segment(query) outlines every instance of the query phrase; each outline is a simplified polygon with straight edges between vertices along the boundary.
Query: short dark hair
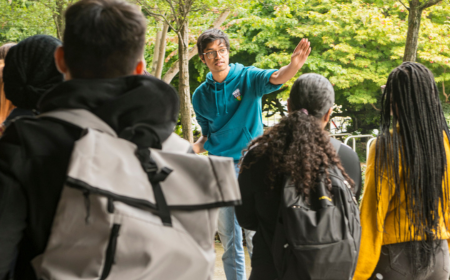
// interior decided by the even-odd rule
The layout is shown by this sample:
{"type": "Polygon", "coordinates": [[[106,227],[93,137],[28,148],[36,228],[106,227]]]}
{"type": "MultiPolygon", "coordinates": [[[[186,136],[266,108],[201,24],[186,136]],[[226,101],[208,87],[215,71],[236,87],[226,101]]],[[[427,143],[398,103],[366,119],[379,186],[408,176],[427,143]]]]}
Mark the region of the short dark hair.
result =
{"type": "Polygon", "coordinates": [[[120,0],[81,0],[68,8],[65,14],[66,24],[63,43],[65,61],[72,77],[84,79],[103,78],[112,78],[129,75],[133,72],[138,61],[142,58],[144,49],[146,29],[146,19],[138,7],[120,0]]]}
{"type": "Polygon", "coordinates": [[[219,40],[226,45],[226,46],[229,52],[230,48],[230,45],[228,36],[222,31],[218,29],[214,28],[205,31],[200,35],[197,41],[198,55],[202,56],[204,51],[209,43],[219,40]]]}

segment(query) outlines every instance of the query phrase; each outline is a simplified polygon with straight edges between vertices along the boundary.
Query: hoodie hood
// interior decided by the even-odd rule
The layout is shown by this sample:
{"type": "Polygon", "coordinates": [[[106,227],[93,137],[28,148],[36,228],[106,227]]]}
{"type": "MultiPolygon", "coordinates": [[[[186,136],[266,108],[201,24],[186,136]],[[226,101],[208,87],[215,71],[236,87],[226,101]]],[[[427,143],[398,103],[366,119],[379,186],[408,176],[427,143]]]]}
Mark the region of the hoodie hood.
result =
{"type": "Polygon", "coordinates": [[[231,83],[235,79],[240,76],[241,72],[243,71],[245,67],[241,64],[230,64],[230,69],[228,74],[225,80],[221,83],[216,82],[213,78],[212,74],[210,71],[206,76],[206,83],[210,89],[210,90],[214,92],[215,96],[215,103],[217,114],[218,115],[220,115],[219,107],[218,102],[218,95],[221,90],[225,94],[221,95],[224,99],[225,108],[225,114],[228,114],[228,105],[227,98],[224,98],[226,93],[227,91],[227,84],[231,83]]]}
{"type": "Polygon", "coordinates": [[[85,109],[95,114],[115,130],[119,137],[129,140],[140,147],[161,148],[161,144],[171,135],[178,120],[179,104],[177,92],[169,84],[150,76],[128,76],[114,79],[74,80],[64,82],[45,94],[39,101],[38,106],[41,113],[52,111],[58,109],[85,109]]]}

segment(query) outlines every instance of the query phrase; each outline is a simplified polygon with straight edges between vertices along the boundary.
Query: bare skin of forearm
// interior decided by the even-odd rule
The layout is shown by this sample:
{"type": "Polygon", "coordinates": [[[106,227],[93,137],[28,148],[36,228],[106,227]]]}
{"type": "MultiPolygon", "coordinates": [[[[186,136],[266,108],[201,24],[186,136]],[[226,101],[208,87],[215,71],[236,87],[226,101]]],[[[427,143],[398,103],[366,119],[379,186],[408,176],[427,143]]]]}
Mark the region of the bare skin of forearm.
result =
{"type": "Polygon", "coordinates": [[[297,69],[297,67],[293,66],[290,64],[286,66],[284,66],[277,71],[273,73],[269,80],[271,84],[276,85],[284,84],[284,83],[288,81],[297,74],[301,67],[297,69]]]}
{"type": "Polygon", "coordinates": [[[290,64],[281,68],[277,71],[272,74],[269,80],[271,84],[276,85],[284,84],[288,81],[293,78],[302,67],[306,61],[311,51],[310,44],[307,39],[302,39],[297,46],[294,51],[292,55],[290,64]]]}
{"type": "Polygon", "coordinates": [[[207,136],[201,136],[198,140],[198,141],[194,143],[193,148],[194,152],[198,154],[199,153],[203,153],[207,151],[204,149],[204,145],[207,140],[207,136]]]}

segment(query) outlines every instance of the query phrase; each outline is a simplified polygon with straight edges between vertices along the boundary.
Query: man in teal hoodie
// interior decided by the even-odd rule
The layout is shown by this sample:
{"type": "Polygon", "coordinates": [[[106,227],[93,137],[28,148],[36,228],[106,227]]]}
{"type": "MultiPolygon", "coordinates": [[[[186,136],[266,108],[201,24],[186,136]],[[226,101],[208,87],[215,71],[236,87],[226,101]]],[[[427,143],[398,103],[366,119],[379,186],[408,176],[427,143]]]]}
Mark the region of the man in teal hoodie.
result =
{"type": "MultiPolygon", "coordinates": [[[[263,95],[279,89],[282,84],[290,80],[298,72],[305,62],[311,50],[307,39],[302,39],[291,56],[291,63],[279,69],[263,70],[252,66],[246,67],[240,64],[229,64],[229,54],[230,46],[228,36],[218,29],[209,29],[200,35],[197,42],[198,52],[202,62],[206,64],[211,72],[207,74],[206,81],[195,90],[193,97],[193,105],[197,120],[202,130],[202,136],[194,145],[194,152],[199,153],[208,151],[210,155],[232,157],[236,164],[236,173],[238,173],[237,164],[242,154],[242,150],[246,148],[250,141],[263,133],[261,99],[263,95]]],[[[222,259],[227,280],[241,280],[246,279],[245,270],[245,257],[242,244],[242,231],[236,219],[233,207],[220,208],[218,232],[225,251],[222,259]]],[[[252,252],[251,239],[253,232],[246,232],[248,249],[250,256],[252,252]]]]}

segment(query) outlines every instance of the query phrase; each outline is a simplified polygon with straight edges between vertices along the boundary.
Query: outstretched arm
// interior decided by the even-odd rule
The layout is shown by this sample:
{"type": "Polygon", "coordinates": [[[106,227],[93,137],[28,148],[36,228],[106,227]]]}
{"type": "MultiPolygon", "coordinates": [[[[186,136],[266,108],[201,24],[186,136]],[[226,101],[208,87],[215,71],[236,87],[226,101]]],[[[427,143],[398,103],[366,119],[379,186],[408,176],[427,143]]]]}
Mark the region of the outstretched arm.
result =
{"type": "Polygon", "coordinates": [[[283,84],[288,81],[295,76],[295,75],[301,68],[306,61],[311,51],[310,42],[306,39],[302,39],[297,46],[294,51],[291,57],[291,61],[289,65],[284,66],[277,71],[273,73],[269,80],[271,84],[276,85],[283,84]]]}

